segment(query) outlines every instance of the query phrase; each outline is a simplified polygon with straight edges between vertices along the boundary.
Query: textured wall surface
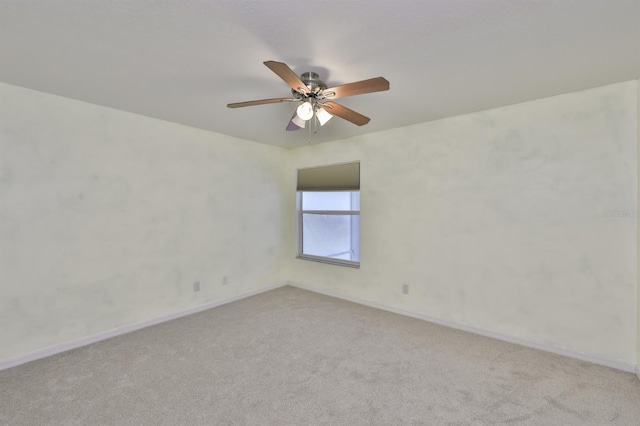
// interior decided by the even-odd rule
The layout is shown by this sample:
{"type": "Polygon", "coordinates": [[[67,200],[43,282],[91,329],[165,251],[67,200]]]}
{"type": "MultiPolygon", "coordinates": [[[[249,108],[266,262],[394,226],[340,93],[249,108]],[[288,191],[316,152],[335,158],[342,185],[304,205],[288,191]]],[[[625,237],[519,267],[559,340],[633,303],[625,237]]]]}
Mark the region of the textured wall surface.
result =
{"type": "Polygon", "coordinates": [[[163,316],[272,285],[287,279],[345,295],[542,344],[552,344],[634,365],[638,361],[636,343],[640,327],[637,311],[637,222],[632,214],[637,208],[638,85],[635,81],[289,151],[283,150],[0,83],[0,324],[0,361],[46,347],[163,316]],[[357,160],[362,162],[362,264],[359,270],[293,259],[295,252],[295,213],[294,188],[295,168],[357,160]],[[408,282],[411,294],[401,295],[401,285],[408,282]],[[192,284],[199,280],[203,290],[194,294],[192,284]]]}
{"type": "Polygon", "coordinates": [[[284,281],[280,273],[285,243],[285,150],[7,85],[0,83],[0,325],[0,361],[52,345],[64,343],[119,327],[175,313],[215,300],[228,298],[284,281]],[[193,282],[199,280],[202,291],[194,293],[193,282]],[[228,276],[228,284],[222,285],[222,276],[228,276]]]}
{"type": "Polygon", "coordinates": [[[609,86],[295,150],[292,154],[291,188],[296,168],[355,160],[361,160],[361,268],[357,270],[293,259],[288,275],[295,282],[356,298],[541,344],[553,345],[632,365],[636,363],[636,336],[637,222],[633,213],[637,207],[637,81],[609,86]],[[410,283],[410,295],[400,293],[403,282],[410,283]]]}

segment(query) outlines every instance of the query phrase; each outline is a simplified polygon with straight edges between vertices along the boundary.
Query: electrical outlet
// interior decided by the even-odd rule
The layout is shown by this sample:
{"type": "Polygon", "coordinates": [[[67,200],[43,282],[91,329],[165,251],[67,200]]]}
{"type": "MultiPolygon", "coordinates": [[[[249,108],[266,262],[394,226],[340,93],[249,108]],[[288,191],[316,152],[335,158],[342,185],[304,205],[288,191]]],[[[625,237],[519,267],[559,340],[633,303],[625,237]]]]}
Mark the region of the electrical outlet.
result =
{"type": "Polygon", "coordinates": [[[402,293],[406,295],[407,294],[409,294],[409,284],[405,282],[402,286],[402,293]]]}
{"type": "Polygon", "coordinates": [[[200,283],[201,282],[198,281],[194,282],[193,287],[193,291],[196,292],[200,291],[200,283]]]}
{"type": "Polygon", "coordinates": [[[222,279],[222,285],[227,285],[228,283],[228,278],[227,276],[223,276],[222,279]]]}

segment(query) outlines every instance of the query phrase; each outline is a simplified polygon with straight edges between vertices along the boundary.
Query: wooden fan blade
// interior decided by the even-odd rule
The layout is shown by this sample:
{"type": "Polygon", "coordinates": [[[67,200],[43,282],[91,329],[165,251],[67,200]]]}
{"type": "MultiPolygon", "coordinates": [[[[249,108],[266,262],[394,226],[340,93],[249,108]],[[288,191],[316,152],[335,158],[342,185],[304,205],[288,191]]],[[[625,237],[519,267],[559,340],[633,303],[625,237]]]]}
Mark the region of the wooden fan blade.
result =
{"type": "Polygon", "coordinates": [[[371,119],[354,111],[348,108],[334,102],[328,101],[321,104],[329,113],[337,116],[353,123],[359,126],[367,124],[371,119]]]}
{"type": "Polygon", "coordinates": [[[389,90],[390,85],[388,81],[382,77],[379,77],[352,83],[350,83],[334,87],[323,90],[323,94],[327,94],[327,98],[335,99],[368,93],[383,91],[389,90]],[[332,91],[336,95],[329,95],[332,91]]]}
{"type": "Polygon", "coordinates": [[[264,64],[275,73],[289,85],[293,90],[297,92],[301,92],[306,94],[310,92],[309,88],[302,82],[296,73],[292,70],[284,63],[273,61],[265,61],[264,64]]]}
{"type": "Polygon", "coordinates": [[[233,103],[227,104],[227,108],[236,108],[250,106],[266,104],[285,102],[290,102],[297,101],[300,99],[290,98],[274,98],[270,99],[258,100],[243,102],[233,103]]]}

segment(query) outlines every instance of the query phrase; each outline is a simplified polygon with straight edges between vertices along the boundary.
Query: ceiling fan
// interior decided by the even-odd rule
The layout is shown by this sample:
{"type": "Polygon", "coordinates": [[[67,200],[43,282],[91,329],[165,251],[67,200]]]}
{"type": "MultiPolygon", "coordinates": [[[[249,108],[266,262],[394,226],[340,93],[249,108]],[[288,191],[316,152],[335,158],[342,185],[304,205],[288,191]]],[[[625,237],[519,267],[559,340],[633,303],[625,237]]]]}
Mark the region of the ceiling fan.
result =
{"type": "Polygon", "coordinates": [[[322,127],[335,115],[359,126],[367,124],[371,119],[337,103],[332,100],[351,96],[389,90],[389,82],[382,77],[378,77],[328,88],[316,72],[305,72],[299,76],[284,63],[273,61],[267,61],[263,63],[291,87],[292,97],[267,99],[227,104],[228,108],[236,108],[257,105],[286,102],[301,102],[285,130],[291,131],[306,127],[306,122],[315,117],[322,127]]]}

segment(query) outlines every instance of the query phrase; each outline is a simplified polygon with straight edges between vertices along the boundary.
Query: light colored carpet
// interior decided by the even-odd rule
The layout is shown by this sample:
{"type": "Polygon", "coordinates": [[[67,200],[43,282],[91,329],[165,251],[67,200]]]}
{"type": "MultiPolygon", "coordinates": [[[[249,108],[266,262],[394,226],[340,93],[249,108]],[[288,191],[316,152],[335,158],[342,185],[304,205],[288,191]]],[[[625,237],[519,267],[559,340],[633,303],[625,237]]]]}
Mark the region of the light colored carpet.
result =
{"type": "Polygon", "coordinates": [[[640,382],[632,374],[463,332],[290,287],[284,287],[257,296],[0,372],[0,425],[272,425],[600,425],[640,425],[640,382]]]}

